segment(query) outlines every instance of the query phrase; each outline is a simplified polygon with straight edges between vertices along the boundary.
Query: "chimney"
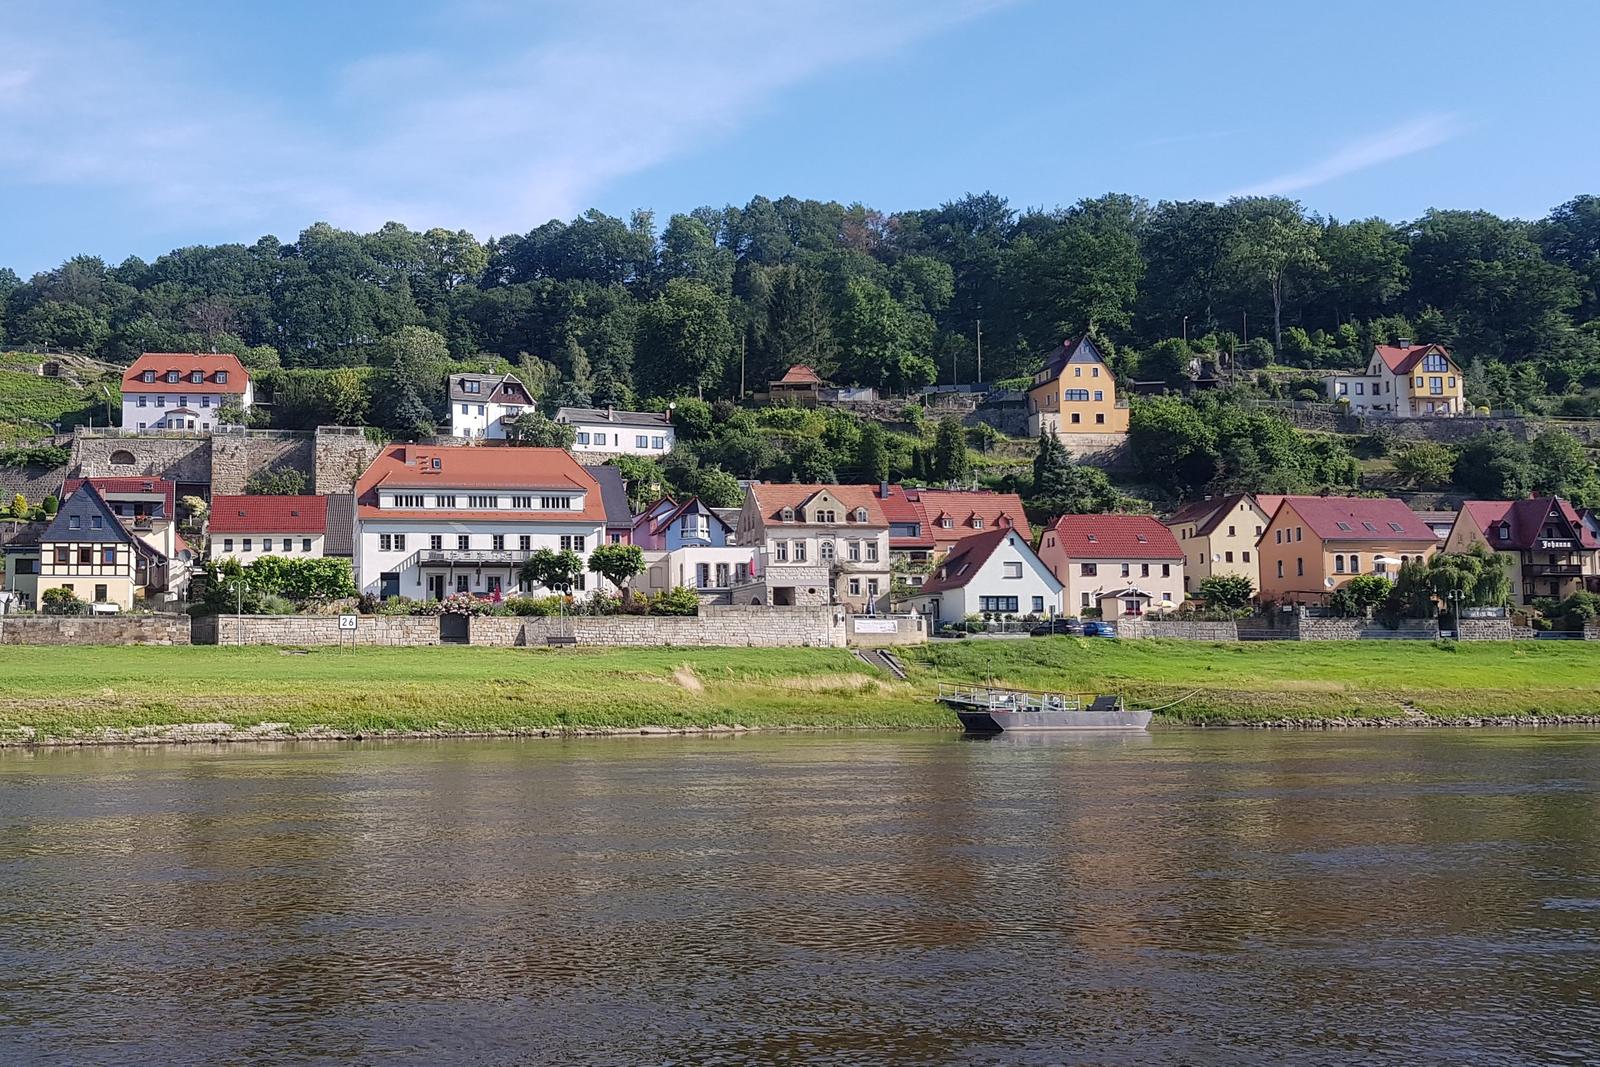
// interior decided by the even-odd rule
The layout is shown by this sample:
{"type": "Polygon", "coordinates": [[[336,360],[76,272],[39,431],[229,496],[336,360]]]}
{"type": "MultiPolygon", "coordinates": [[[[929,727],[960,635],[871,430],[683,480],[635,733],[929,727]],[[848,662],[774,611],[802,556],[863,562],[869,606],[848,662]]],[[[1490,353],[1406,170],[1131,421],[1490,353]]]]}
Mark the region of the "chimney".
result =
{"type": "Polygon", "coordinates": [[[879,491],[879,495],[881,499],[887,499],[890,494],[890,482],[884,481],[880,482],[879,491]]]}
{"type": "Polygon", "coordinates": [[[614,408],[612,404],[608,404],[607,411],[607,421],[614,421],[614,408]]]}
{"type": "Polygon", "coordinates": [[[1409,349],[1412,345],[1412,339],[1407,337],[1401,337],[1396,340],[1397,346],[1403,349],[1409,349]]]}

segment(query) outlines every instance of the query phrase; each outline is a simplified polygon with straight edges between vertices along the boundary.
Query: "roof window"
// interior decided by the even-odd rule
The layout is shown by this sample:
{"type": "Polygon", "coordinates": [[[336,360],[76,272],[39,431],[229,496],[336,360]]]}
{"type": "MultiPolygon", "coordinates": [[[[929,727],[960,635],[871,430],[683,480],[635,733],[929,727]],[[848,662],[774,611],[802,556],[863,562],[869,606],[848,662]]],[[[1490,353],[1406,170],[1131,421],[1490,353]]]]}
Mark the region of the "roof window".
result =
{"type": "Polygon", "coordinates": [[[1391,522],[1388,524],[1393,532],[1403,532],[1403,526],[1399,523],[1391,522]]]}
{"type": "Polygon", "coordinates": [[[1347,532],[1352,531],[1352,527],[1348,522],[1338,521],[1337,526],[1341,531],[1345,531],[1347,532]]]}

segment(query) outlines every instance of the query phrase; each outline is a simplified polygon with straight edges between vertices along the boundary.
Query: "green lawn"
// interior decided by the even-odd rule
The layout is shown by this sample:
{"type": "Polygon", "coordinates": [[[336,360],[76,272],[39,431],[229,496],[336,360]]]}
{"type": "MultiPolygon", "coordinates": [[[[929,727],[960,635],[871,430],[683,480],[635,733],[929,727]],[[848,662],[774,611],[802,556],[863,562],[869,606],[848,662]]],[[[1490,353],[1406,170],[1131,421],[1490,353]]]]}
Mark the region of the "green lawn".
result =
{"type": "Polygon", "coordinates": [[[0,441],[33,438],[49,432],[44,424],[60,422],[64,428],[93,421],[103,426],[107,421],[107,397],[100,391],[103,384],[110,394],[110,407],[113,413],[120,411],[120,382],[113,378],[107,378],[79,387],[65,380],[39,377],[31,368],[22,366],[22,359],[34,363],[45,357],[31,356],[22,357],[7,353],[0,360],[0,441]]]}
{"type": "Polygon", "coordinates": [[[904,650],[912,678],[905,684],[875,673],[844,651],[809,649],[646,649],[582,650],[431,648],[291,651],[272,648],[184,647],[6,647],[0,650],[0,735],[16,736],[20,726],[48,736],[92,735],[101,728],[221,721],[243,727],[268,722],[352,732],[570,729],[639,726],[950,727],[954,722],[932,699],[938,680],[969,681],[1080,693],[1121,692],[1133,706],[1156,706],[1194,693],[1159,718],[1166,723],[1214,723],[1337,717],[1600,715],[1600,647],[1572,644],[1278,643],[1237,645],[1055,638],[1046,640],[968,641],[904,650]]]}

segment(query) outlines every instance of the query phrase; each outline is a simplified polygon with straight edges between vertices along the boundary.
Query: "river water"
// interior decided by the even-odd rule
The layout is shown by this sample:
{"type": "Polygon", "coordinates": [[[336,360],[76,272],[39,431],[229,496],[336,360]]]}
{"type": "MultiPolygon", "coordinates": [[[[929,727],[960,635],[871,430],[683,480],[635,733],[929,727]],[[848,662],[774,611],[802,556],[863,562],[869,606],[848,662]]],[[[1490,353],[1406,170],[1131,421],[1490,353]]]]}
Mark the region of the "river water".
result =
{"type": "Polygon", "coordinates": [[[1124,737],[970,740],[944,735],[853,735],[0,751],[0,1062],[91,1064],[779,1063],[1600,1063],[1600,731],[1295,733],[1188,731],[1124,737]]]}

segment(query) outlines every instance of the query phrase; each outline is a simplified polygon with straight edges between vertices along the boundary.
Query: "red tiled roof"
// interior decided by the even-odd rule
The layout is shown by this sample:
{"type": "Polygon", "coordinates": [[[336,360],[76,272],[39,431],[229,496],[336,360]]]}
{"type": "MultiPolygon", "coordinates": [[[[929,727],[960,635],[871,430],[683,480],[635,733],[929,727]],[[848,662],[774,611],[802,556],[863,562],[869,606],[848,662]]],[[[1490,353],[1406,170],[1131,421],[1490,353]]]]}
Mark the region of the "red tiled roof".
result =
{"type": "Polygon", "coordinates": [[[356,495],[359,518],[466,520],[606,522],[606,516],[599,484],[567,451],[557,448],[498,448],[396,444],[383,449],[357,482],[356,495]],[[429,509],[415,510],[381,509],[377,506],[379,488],[446,492],[479,489],[534,493],[544,490],[584,493],[584,509],[558,512],[539,511],[497,512],[429,509]]]}
{"type": "Polygon", "coordinates": [[[157,494],[162,495],[166,518],[174,518],[175,482],[153,478],[121,477],[93,477],[86,479],[67,479],[63,487],[62,498],[66,498],[87,482],[93,485],[103,497],[132,494],[146,495],[157,494]]]}
{"type": "Polygon", "coordinates": [[[234,354],[173,353],[144,353],[124,372],[121,389],[125,393],[160,393],[194,391],[243,394],[249,381],[249,374],[234,354]],[[203,372],[205,380],[201,383],[190,382],[191,373],[197,370],[203,372]],[[166,380],[167,372],[180,371],[180,380],[174,383],[166,380]],[[141,377],[146,370],[155,372],[155,382],[144,382],[141,377]],[[224,384],[216,381],[217,371],[228,371],[228,379],[224,384]]]}
{"type": "MultiPolygon", "coordinates": [[[[932,575],[915,593],[920,596],[964,587],[975,577],[993,553],[1013,531],[1000,528],[971,535],[956,542],[949,554],[932,575]]],[[[1031,552],[1024,538],[1019,543],[1023,550],[1031,552]]]]}
{"type": "Polygon", "coordinates": [[[821,384],[823,380],[811,366],[805,365],[795,365],[790,367],[779,381],[784,384],[821,384]]]}
{"type": "Polygon", "coordinates": [[[1540,538],[1542,528],[1554,505],[1576,532],[1580,546],[1587,549],[1600,548],[1600,543],[1588,532],[1575,508],[1567,501],[1559,498],[1536,497],[1515,501],[1464,501],[1461,509],[1477,526],[1491,547],[1502,546],[1521,549],[1533,547],[1540,538]],[[1511,537],[1501,542],[1491,530],[1502,522],[1509,522],[1511,537]]]}
{"type": "Polygon", "coordinates": [[[1407,374],[1426,354],[1435,351],[1450,359],[1450,354],[1444,346],[1435,344],[1406,346],[1375,345],[1375,352],[1393,374],[1407,374]]]}
{"type": "Polygon", "coordinates": [[[1101,515],[1062,515],[1050,527],[1068,558],[1183,560],[1184,553],[1170,530],[1152,516],[1105,514],[1101,515]]]}
{"type": "Polygon", "coordinates": [[[925,529],[940,547],[952,546],[977,531],[999,526],[1015,529],[1024,539],[1031,539],[1032,534],[1018,494],[977,491],[925,490],[914,490],[915,498],[926,517],[925,529]],[[942,514],[951,518],[955,525],[948,529],[939,526],[938,517],[942,514]],[[973,524],[975,518],[983,520],[981,526],[973,524]]]}
{"type": "Polygon", "coordinates": [[[837,525],[886,526],[888,522],[881,507],[882,502],[878,495],[880,487],[875,485],[851,484],[844,485],[759,483],[751,487],[759,511],[767,523],[782,523],[781,513],[785,507],[797,509],[818,492],[826,492],[838,500],[845,510],[839,517],[837,525]],[[847,521],[849,515],[858,508],[866,508],[868,518],[864,524],[847,521]]]}
{"type": "Polygon", "coordinates": [[[219,495],[212,498],[208,526],[212,533],[325,533],[327,526],[327,497],[310,495],[288,496],[248,495],[219,495]]]}
{"type": "Polygon", "coordinates": [[[916,536],[898,535],[891,530],[890,545],[891,550],[931,550],[937,547],[926,517],[914,497],[915,491],[909,491],[898,485],[890,485],[886,496],[880,494],[879,502],[886,520],[891,524],[916,525],[920,531],[916,536]]]}
{"type": "Polygon", "coordinates": [[[1300,496],[1285,496],[1274,515],[1274,522],[1284,507],[1290,507],[1319,539],[1346,541],[1374,540],[1387,542],[1404,541],[1436,542],[1436,536],[1430,527],[1401,501],[1390,498],[1371,498],[1300,496]]]}

